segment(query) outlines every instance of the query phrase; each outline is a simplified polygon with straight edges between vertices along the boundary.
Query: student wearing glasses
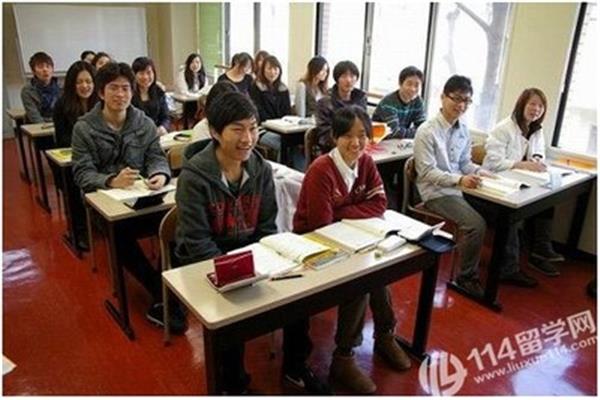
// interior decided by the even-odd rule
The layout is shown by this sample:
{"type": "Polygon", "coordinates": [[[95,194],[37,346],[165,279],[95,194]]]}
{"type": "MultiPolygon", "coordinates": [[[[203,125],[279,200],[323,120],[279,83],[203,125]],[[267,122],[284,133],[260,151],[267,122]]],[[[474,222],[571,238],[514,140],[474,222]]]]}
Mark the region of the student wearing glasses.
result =
{"type": "Polygon", "coordinates": [[[486,229],[486,222],[482,217],[463,197],[461,188],[476,188],[480,183],[480,176],[490,176],[491,174],[471,161],[471,140],[466,125],[459,120],[472,102],[473,91],[470,79],[464,76],[454,75],[448,79],[444,86],[441,98],[442,107],[436,116],[423,123],[417,130],[414,145],[414,156],[417,175],[416,185],[426,208],[456,223],[462,234],[462,241],[458,244],[461,256],[461,268],[455,283],[471,295],[482,297],[483,293],[478,274],[480,254],[486,229]]]}
{"type": "Polygon", "coordinates": [[[132,104],[143,111],[146,115],[152,119],[156,127],[156,133],[160,136],[168,132],[170,125],[166,95],[164,91],[157,85],[157,81],[155,65],[151,59],[147,57],[137,57],[132,64],[132,69],[135,75],[136,83],[132,100],[132,104]]]}
{"type": "MultiPolygon", "coordinates": [[[[364,153],[365,147],[372,134],[372,126],[366,111],[357,106],[348,106],[335,111],[332,121],[332,136],[335,143],[334,149],[316,159],[309,167],[304,178],[294,218],[294,232],[305,233],[345,218],[349,219],[381,217],[386,209],[387,202],[382,182],[374,162],[370,156],[364,153]]],[[[396,322],[388,288],[383,286],[365,295],[339,306],[335,341],[336,347],[330,369],[330,379],[357,394],[370,394],[375,392],[377,386],[366,373],[356,363],[353,348],[361,345],[366,309],[368,303],[373,314],[374,328],[374,352],[385,360],[394,370],[401,371],[410,368],[411,363],[409,358],[396,342],[394,332],[396,322]]]]}
{"type": "Polygon", "coordinates": [[[43,52],[37,52],[31,56],[29,63],[33,76],[29,82],[21,89],[21,98],[26,114],[25,119],[27,123],[40,123],[52,121],[53,115],[53,109],[60,94],[60,89],[57,78],[53,76],[54,70],[54,64],[52,58],[47,54],[43,52]]]}
{"type": "MultiPolygon", "coordinates": [[[[72,149],[73,170],[75,182],[83,192],[92,192],[99,189],[126,188],[132,185],[140,176],[146,179],[149,189],[160,189],[170,181],[170,169],[165,155],[161,149],[153,121],[140,110],[131,106],[131,102],[135,78],[130,66],[125,63],[109,63],[99,70],[96,77],[97,91],[101,101],[95,105],[93,109],[79,119],[73,128],[72,149]]],[[[148,320],[158,325],[162,324],[161,280],[159,272],[146,257],[135,239],[143,234],[148,234],[146,227],[138,225],[134,226],[124,226],[117,231],[116,246],[117,258],[147,290],[151,294],[153,302],[146,315],[148,320]]],[[[174,333],[182,333],[185,329],[185,319],[174,309],[171,325],[174,333]]],[[[160,216],[156,216],[155,227],[160,223],[160,216]]]]}
{"type": "Polygon", "coordinates": [[[334,67],[333,74],[335,82],[334,86],[330,89],[328,95],[318,101],[316,118],[317,128],[318,144],[322,152],[327,152],[335,147],[331,133],[331,123],[333,114],[337,109],[351,105],[356,105],[362,108],[366,111],[367,105],[367,97],[365,92],[355,87],[360,75],[357,67],[352,61],[341,61],[334,67]]]}
{"type": "MultiPolygon", "coordinates": [[[[484,167],[495,172],[517,168],[538,172],[546,171],[545,158],[545,144],[542,124],[546,113],[547,103],[545,94],[539,88],[528,88],[523,91],[517,100],[511,115],[499,122],[489,134],[486,144],[486,155],[483,162],[484,167]]],[[[532,246],[529,261],[531,267],[549,276],[557,276],[561,273],[552,261],[564,261],[564,257],[553,249],[551,238],[552,228],[553,208],[527,220],[528,225],[533,225],[532,246]]],[[[514,224],[510,229],[502,261],[507,264],[509,268],[518,268],[519,256],[519,248],[518,225],[514,224]]],[[[519,284],[520,280],[510,279],[507,283],[519,284]]]]}
{"type": "MultiPolygon", "coordinates": [[[[213,141],[185,162],[177,185],[176,200],[178,208],[178,221],[176,233],[175,261],[177,265],[184,265],[214,258],[230,251],[256,242],[262,238],[277,231],[275,222],[277,211],[272,168],[255,149],[258,139],[258,113],[250,98],[238,92],[226,92],[209,104],[206,115],[213,141]]],[[[308,319],[303,319],[284,327],[283,375],[287,382],[311,394],[328,394],[327,387],[318,380],[306,364],[311,348],[311,343],[308,334],[308,319]]],[[[220,368],[214,372],[223,378],[225,394],[247,394],[250,377],[244,366],[244,343],[230,345],[219,350],[220,368]]]]}

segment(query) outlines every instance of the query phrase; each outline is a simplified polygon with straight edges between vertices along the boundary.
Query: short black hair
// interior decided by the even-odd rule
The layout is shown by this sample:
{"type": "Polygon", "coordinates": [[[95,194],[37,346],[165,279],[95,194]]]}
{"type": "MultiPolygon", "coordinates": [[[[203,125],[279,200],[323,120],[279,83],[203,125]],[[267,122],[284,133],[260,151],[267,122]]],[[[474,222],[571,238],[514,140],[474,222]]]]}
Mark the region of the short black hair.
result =
{"type": "Polygon", "coordinates": [[[443,93],[446,95],[456,92],[473,94],[473,90],[470,79],[464,76],[458,75],[452,75],[446,82],[443,89],[443,93]]]}
{"type": "Polygon", "coordinates": [[[206,110],[214,101],[216,99],[220,96],[226,93],[233,92],[238,92],[237,88],[234,84],[229,81],[219,81],[213,85],[210,90],[206,98],[205,103],[206,110]]]}
{"type": "Polygon", "coordinates": [[[258,112],[255,106],[247,96],[237,91],[222,94],[209,104],[207,108],[206,115],[209,126],[214,129],[216,133],[221,134],[226,126],[234,122],[254,117],[258,121],[259,119],[258,112]]]}
{"type": "Polygon", "coordinates": [[[81,53],[80,58],[81,59],[79,60],[84,61],[87,56],[91,54],[95,56],[95,52],[91,50],[85,50],[81,53]]]}
{"type": "Polygon", "coordinates": [[[53,60],[47,53],[43,52],[37,52],[31,56],[29,60],[29,65],[32,71],[33,71],[35,66],[41,64],[45,63],[51,65],[53,68],[54,66],[53,60]]]}
{"type": "Polygon", "coordinates": [[[98,52],[92,61],[92,65],[97,68],[97,64],[100,59],[104,57],[106,57],[110,59],[112,62],[112,57],[108,54],[104,52],[98,52]]]}
{"type": "Polygon", "coordinates": [[[103,91],[106,85],[120,77],[126,78],[129,82],[133,92],[135,89],[135,77],[133,72],[130,66],[126,63],[110,62],[97,71],[96,79],[97,89],[99,93],[103,91]]]}
{"type": "Polygon", "coordinates": [[[334,80],[336,83],[341,76],[347,72],[350,72],[359,79],[360,75],[358,68],[352,61],[346,60],[348,61],[342,61],[337,63],[334,68],[333,73],[334,80]]]}
{"type": "Polygon", "coordinates": [[[423,73],[421,70],[414,66],[409,66],[402,69],[399,75],[399,84],[401,85],[406,79],[410,77],[415,76],[419,78],[422,83],[424,79],[423,73]]]}
{"type": "Polygon", "coordinates": [[[366,111],[360,107],[355,105],[339,108],[335,112],[332,119],[332,129],[331,133],[333,138],[337,139],[349,132],[357,118],[361,121],[365,129],[367,135],[370,139],[372,136],[372,123],[366,111]]]}

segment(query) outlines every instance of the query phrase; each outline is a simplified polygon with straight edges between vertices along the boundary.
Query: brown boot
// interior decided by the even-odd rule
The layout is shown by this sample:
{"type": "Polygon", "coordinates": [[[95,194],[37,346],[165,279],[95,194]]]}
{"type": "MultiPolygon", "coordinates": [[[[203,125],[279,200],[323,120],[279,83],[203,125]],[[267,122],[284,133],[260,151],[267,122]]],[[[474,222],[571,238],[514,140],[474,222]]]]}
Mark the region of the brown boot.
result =
{"type": "Polygon", "coordinates": [[[330,379],[332,383],[342,385],[357,394],[371,394],[375,392],[377,388],[375,384],[365,372],[359,368],[355,362],[354,355],[347,356],[343,355],[338,355],[334,353],[332,363],[330,367],[330,379]]]}
{"type": "Polygon", "coordinates": [[[387,334],[380,335],[375,338],[374,349],[374,353],[380,356],[395,370],[402,371],[409,369],[411,367],[411,363],[410,359],[403,349],[398,344],[393,333],[385,333],[387,334]]]}

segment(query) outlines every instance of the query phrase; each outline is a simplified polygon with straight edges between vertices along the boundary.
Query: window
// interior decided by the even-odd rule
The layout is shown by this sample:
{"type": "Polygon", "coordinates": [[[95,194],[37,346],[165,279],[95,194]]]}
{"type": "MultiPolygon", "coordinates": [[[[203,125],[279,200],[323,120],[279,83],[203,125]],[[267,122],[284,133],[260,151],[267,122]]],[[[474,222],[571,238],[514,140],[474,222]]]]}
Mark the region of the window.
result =
{"type": "Polygon", "coordinates": [[[260,5],[260,49],[265,50],[278,58],[282,66],[282,77],[286,77],[288,73],[289,33],[289,3],[285,2],[262,2],[260,5]]]}
{"type": "Polygon", "coordinates": [[[596,91],[597,85],[597,51],[597,20],[595,3],[584,3],[581,8],[574,38],[573,47],[567,70],[565,86],[560,102],[553,144],[568,151],[596,156],[597,134],[597,95],[596,91]]]}
{"type": "MultiPolygon", "coordinates": [[[[362,65],[364,41],[365,13],[366,8],[365,3],[353,2],[335,2],[333,3],[322,3],[320,9],[320,37],[319,50],[320,54],[328,60],[331,70],[339,61],[349,60],[355,63],[360,70],[362,70],[362,65]]],[[[332,74],[329,76],[333,79],[332,74]]]]}
{"type": "Polygon", "coordinates": [[[242,52],[246,52],[252,55],[254,54],[254,4],[250,2],[234,2],[228,3],[229,9],[229,23],[228,27],[229,37],[229,51],[227,55],[229,59],[224,61],[228,64],[232,56],[237,53],[242,52]]]}
{"type": "Polygon", "coordinates": [[[420,3],[395,3],[376,3],[374,9],[373,30],[368,91],[374,93],[385,95],[397,89],[398,83],[398,76],[401,69],[411,64],[424,71],[425,63],[430,4],[426,2],[420,3]]]}
{"type": "Polygon", "coordinates": [[[440,96],[445,82],[453,74],[465,75],[471,79],[474,91],[472,104],[465,115],[466,122],[469,126],[488,132],[496,120],[502,61],[507,37],[506,30],[511,5],[507,3],[440,3],[438,9],[430,76],[428,80],[428,115],[434,115],[440,107],[440,96]]]}

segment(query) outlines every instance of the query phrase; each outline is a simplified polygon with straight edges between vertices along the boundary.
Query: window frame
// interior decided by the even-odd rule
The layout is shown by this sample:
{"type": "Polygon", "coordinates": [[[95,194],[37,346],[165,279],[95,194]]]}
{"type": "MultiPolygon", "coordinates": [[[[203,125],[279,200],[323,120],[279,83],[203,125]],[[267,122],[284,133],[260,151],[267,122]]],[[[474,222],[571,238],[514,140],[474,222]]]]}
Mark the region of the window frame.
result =
{"type": "Polygon", "coordinates": [[[562,149],[558,146],[565,113],[568,101],[568,95],[570,90],[575,64],[578,49],[580,44],[581,34],[583,30],[588,3],[586,2],[581,2],[579,10],[577,20],[574,32],[566,68],[564,81],[562,86],[554,129],[551,146],[561,151],[567,151],[574,154],[580,154],[583,156],[590,156],[586,153],[574,153],[573,151],[562,149]]]}

